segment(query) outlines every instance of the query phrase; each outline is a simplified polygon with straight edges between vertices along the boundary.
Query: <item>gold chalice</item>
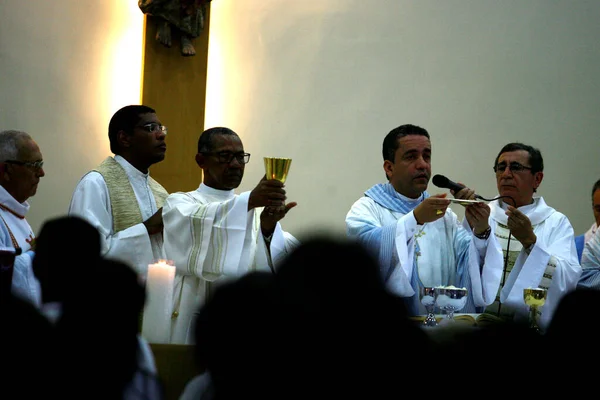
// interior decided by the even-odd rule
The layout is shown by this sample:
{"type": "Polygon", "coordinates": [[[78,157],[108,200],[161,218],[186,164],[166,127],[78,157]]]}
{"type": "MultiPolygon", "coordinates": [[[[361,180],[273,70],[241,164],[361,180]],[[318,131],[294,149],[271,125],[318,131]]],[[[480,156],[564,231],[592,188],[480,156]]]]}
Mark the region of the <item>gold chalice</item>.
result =
{"type": "Polygon", "coordinates": [[[266,176],[267,179],[274,179],[278,180],[283,183],[285,183],[288,174],[292,159],[286,158],[264,157],[266,176]]]}
{"type": "Polygon", "coordinates": [[[534,329],[539,332],[540,329],[537,323],[537,318],[538,308],[543,306],[545,304],[547,295],[547,289],[539,288],[527,288],[523,290],[524,300],[525,304],[529,306],[529,312],[530,310],[529,319],[530,327],[534,329]]]}

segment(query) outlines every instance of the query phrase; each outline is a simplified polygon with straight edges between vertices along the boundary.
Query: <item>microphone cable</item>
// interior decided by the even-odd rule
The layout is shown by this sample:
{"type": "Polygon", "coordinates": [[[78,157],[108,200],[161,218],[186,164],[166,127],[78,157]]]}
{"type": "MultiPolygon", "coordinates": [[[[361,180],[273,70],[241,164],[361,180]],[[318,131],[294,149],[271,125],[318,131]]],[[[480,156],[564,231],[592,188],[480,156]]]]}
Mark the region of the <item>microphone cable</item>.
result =
{"type": "MultiPolygon", "coordinates": [[[[510,242],[512,234],[509,228],[508,230],[509,234],[508,235],[506,251],[504,258],[503,273],[502,272],[501,285],[499,291],[497,294],[498,298],[498,304],[497,317],[500,317],[500,313],[502,304],[500,301],[500,293],[502,290],[506,279],[506,275],[508,267],[508,260],[509,256],[510,242]]],[[[499,196],[491,199],[487,199],[481,196],[476,196],[480,199],[489,202],[504,198],[510,199],[512,202],[514,207],[516,207],[516,202],[513,197],[505,195],[506,196],[499,196]]]]}

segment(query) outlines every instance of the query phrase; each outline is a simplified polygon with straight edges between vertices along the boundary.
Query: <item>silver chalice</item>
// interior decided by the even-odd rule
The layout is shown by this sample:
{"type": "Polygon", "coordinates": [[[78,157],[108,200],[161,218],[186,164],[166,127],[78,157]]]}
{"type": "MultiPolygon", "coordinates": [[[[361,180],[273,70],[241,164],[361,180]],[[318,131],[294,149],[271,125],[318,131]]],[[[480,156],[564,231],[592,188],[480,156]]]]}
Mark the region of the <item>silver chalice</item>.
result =
{"type": "Polygon", "coordinates": [[[452,286],[448,287],[435,287],[436,295],[436,306],[446,312],[445,322],[455,322],[454,317],[454,313],[463,309],[466,304],[468,291],[466,288],[458,288],[452,286]]]}

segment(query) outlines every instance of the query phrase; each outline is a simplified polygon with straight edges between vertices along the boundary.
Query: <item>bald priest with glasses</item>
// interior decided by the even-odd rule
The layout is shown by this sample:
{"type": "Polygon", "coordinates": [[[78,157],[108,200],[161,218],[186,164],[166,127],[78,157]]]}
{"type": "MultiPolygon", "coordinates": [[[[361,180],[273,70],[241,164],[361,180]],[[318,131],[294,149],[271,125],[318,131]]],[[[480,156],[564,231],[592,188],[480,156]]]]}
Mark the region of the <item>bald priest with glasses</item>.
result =
{"type": "Polygon", "coordinates": [[[200,136],[195,161],[202,170],[202,182],[196,190],[171,194],[166,200],[163,211],[164,231],[164,245],[167,258],[175,262],[176,271],[171,343],[193,344],[193,320],[200,307],[216,286],[254,270],[274,271],[278,262],[298,245],[298,240],[282,229],[280,222],[297,203],[293,202],[286,203],[286,190],[280,181],[263,177],[252,191],[237,194],[233,192],[241,183],[246,165],[250,160],[250,154],[245,152],[241,139],[233,130],[223,127],[216,127],[205,130],[200,136]]]}
{"type": "Polygon", "coordinates": [[[113,157],[109,156],[97,167],[83,176],[76,186],[70,202],[68,214],[84,218],[100,231],[102,239],[102,253],[105,257],[121,261],[134,268],[141,277],[145,277],[148,265],[159,259],[164,259],[163,240],[162,206],[169,193],[149,175],[149,167],[165,159],[167,128],[162,125],[154,109],[143,105],[128,105],[118,110],[111,118],[108,128],[108,136],[113,157]]]}
{"type": "Polygon", "coordinates": [[[523,299],[523,288],[547,288],[547,298],[544,306],[540,308],[541,313],[538,317],[538,325],[543,329],[547,327],[559,302],[566,293],[575,289],[581,272],[574,241],[574,231],[568,217],[546,204],[543,197],[534,197],[544,177],[543,159],[539,149],[522,143],[509,143],[503,147],[496,157],[494,168],[499,195],[498,199],[489,203],[491,209],[489,224],[496,239],[496,245],[500,246],[506,256],[501,281],[496,300],[484,311],[511,320],[526,320],[529,310],[523,299]]]}

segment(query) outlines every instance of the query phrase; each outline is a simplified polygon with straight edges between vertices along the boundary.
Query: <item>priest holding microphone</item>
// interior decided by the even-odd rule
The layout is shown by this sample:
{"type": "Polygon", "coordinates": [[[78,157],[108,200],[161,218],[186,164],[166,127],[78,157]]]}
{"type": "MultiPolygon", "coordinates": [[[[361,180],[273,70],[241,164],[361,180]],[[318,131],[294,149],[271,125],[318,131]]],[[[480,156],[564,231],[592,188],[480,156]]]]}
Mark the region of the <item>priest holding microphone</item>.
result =
{"type": "MultiPolygon", "coordinates": [[[[426,191],[431,174],[431,160],[432,148],[429,134],[424,128],[407,124],[398,127],[389,132],[383,143],[383,166],[388,182],[375,185],[366,191],[364,196],[355,202],[346,216],[346,229],[347,235],[363,244],[375,254],[379,261],[382,277],[391,291],[399,296],[404,297],[409,313],[415,315],[426,314],[420,302],[419,294],[422,287],[450,286],[463,287],[468,290],[467,303],[462,311],[466,313],[479,312],[495,300],[502,272],[503,256],[489,225],[490,208],[483,202],[474,202],[466,207],[465,216],[468,223],[468,229],[461,225],[455,213],[447,206],[451,203],[446,194],[431,195],[426,191]]],[[[464,188],[455,193],[456,198],[473,200],[476,196],[473,190],[464,188]]]]}

